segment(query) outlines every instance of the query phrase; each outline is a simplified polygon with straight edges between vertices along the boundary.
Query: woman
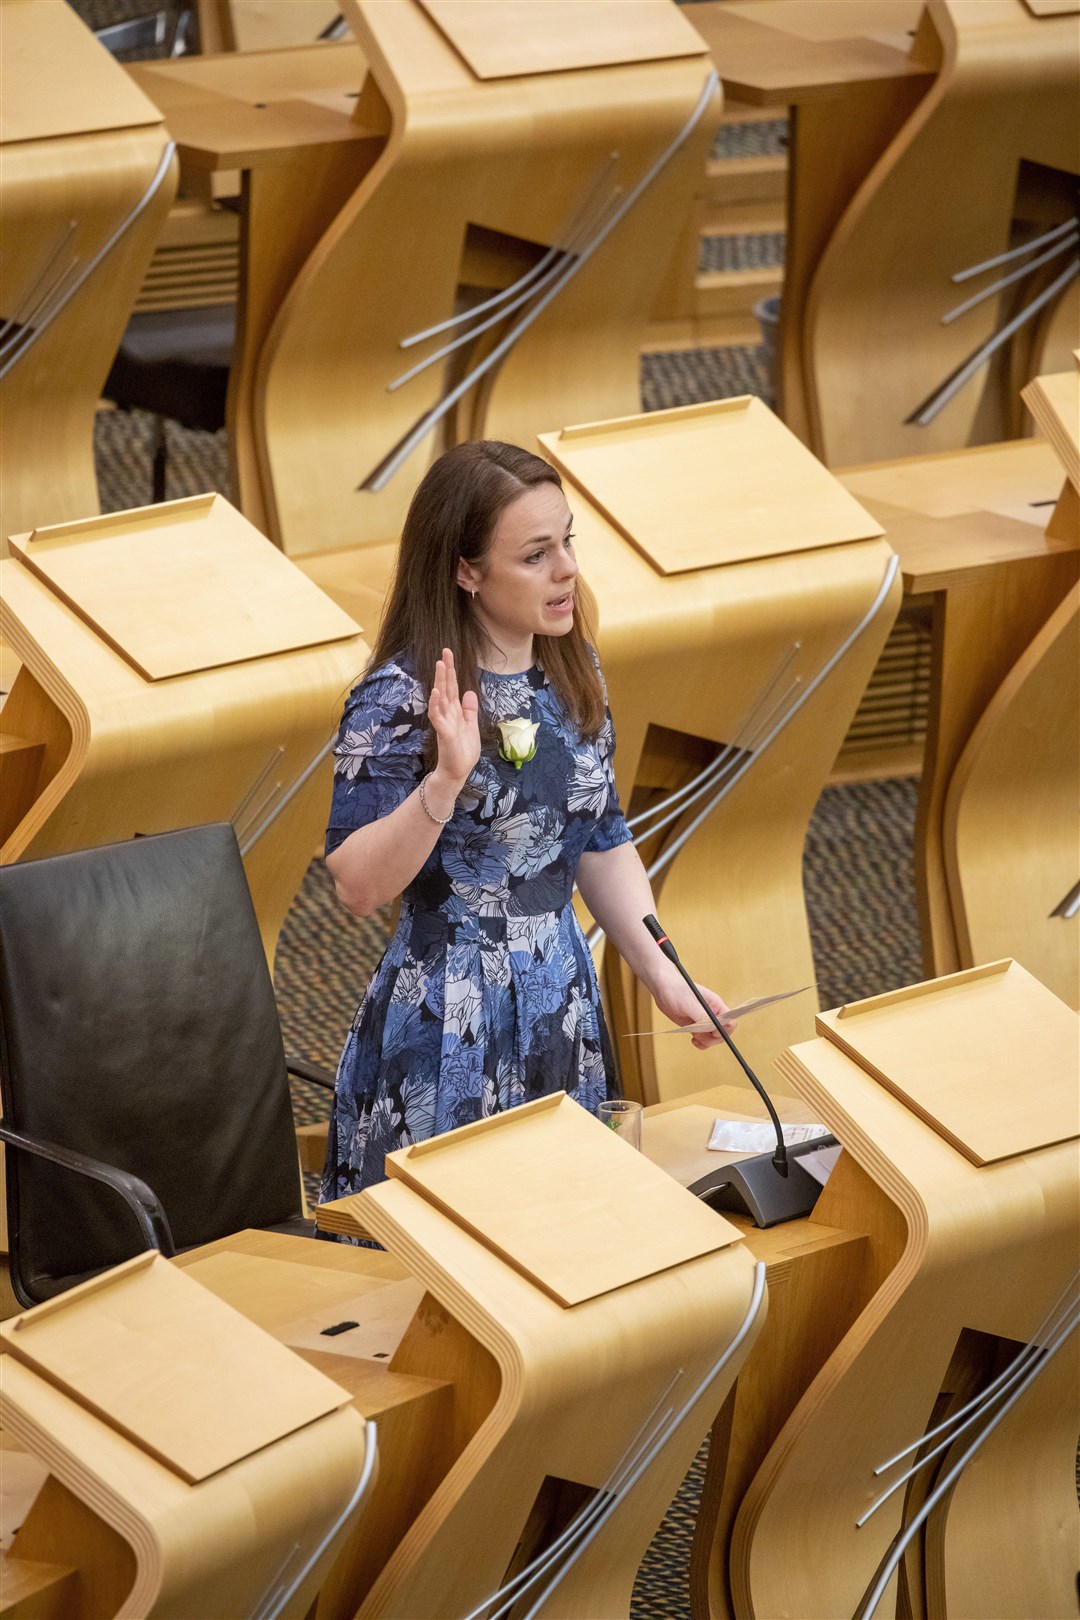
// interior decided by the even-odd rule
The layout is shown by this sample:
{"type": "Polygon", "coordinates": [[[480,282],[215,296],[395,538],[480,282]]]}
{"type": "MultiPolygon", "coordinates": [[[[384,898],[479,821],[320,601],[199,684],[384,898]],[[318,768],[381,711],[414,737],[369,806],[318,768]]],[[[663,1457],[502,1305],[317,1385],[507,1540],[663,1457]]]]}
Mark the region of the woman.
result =
{"type": "MultiPolygon", "coordinates": [[[[402,895],[401,919],[348,1035],[338,1073],[322,1198],[339,1198],[382,1179],[386,1152],[561,1088],[591,1110],[615,1090],[613,1063],[591,959],[570,903],[575,880],[592,915],[671,1021],[685,1025],[701,1016],[692,994],[641,924],[655,903],[620,809],[612,774],[613,732],[600,671],[583,623],[569,508],[556,470],[528,451],[491,441],[460,445],[435,462],[416,491],[405,523],[396,573],[368,673],[348,698],[338,741],[326,860],[342,903],[358,916],[402,895]]],[[[727,1010],[717,995],[705,992],[717,1014],[727,1010]]],[[[711,1034],[692,1037],[702,1048],[721,1038],[711,1034]]]]}

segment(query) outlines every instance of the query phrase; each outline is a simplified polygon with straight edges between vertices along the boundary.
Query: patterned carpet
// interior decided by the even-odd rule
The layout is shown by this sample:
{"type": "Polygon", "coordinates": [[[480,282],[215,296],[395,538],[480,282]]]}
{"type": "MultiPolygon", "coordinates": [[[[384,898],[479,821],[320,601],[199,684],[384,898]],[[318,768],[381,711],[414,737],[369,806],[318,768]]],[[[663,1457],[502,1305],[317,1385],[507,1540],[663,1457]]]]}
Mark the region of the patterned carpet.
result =
{"type": "MultiPolygon", "coordinates": [[[[913,895],[912,852],[916,784],[897,780],[826,789],[814,815],[805,852],[805,879],[817,976],[824,1006],[864,996],[920,977],[919,942],[913,895]]],[[[387,937],[388,913],[360,921],[341,911],[322,861],[312,862],[280,937],[275,980],[286,1047],[292,1052],[333,1068],[346,1031],[387,937]]],[[[746,393],[769,397],[762,347],[742,347],[649,355],[642,360],[642,405],[647,410],[746,393]]],[[[688,1578],[690,1549],[707,1454],[706,1440],[659,1529],[639,1572],[631,1613],[634,1620],[685,1620],[689,1615],[688,1578]]],[[[104,511],[146,504],[150,498],[149,417],[102,410],[96,425],[97,468],[104,511]]],[[[189,432],[170,422],[168,498],[214,490],[229,494],[226,436],[189,432]]],[[[703,242],[701,265],[708,270],[782,264],[783,236],[770,234],[753,237],[712,237],[703,242]]],[[[783,122],[725,127],[718,138],[717,155],[748,156],[781,149],[787,130],[783,122]]],[[[325,1095],[300,1081],[294,1095],[296,1117],[305,1123],[326,1117],[325,1095]]],[[[143,6],[112,0],[110,20],[143,6]]],[[[109,5],[109,0],[79,0],[82,11],[109,5]]]]}

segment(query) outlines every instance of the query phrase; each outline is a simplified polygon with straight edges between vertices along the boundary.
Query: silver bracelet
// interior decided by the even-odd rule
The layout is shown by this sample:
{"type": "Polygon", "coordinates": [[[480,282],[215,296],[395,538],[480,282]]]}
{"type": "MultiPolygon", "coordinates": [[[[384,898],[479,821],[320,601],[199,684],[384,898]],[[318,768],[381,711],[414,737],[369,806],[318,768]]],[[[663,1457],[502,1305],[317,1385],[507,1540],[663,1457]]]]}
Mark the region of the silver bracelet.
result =
{"type": "Polygon", "coordinates": [[[425,793],[425,784],[433,773],[428,771],[421,780],[418,787],[419,799],[422,808],[428,819],[440,826],[446,826],[452,819],[453,812],[446,818],[439,817],[428,806],[425,793]]]}

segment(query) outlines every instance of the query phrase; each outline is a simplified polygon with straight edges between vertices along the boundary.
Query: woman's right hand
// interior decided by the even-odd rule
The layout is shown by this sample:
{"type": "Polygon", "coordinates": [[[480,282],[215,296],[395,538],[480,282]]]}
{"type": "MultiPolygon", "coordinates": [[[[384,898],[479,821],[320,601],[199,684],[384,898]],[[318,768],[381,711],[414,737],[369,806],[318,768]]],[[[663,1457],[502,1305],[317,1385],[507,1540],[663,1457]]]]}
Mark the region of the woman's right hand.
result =
{"type": "Polygon", "coordinates": [[[442,657],[436,663],[434,680],[428,704],[428,718],[436,734],[438,751],[438,774],[455,793],[459,791],[480,757],[481,745],[478,717],[478,698],[475,692],[459,693],[453,653],[449,648],[444,648],[442,657]]]}

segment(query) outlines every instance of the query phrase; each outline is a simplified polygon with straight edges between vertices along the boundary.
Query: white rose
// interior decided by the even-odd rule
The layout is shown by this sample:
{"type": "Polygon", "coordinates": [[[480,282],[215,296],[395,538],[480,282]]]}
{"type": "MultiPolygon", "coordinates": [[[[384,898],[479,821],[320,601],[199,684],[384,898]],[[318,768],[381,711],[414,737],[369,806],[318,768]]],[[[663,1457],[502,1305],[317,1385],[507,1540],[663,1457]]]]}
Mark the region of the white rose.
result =
{"type": "Polygon", "coordinates": [[[520,770],[523,764],[532,758],[536,752],[536,734],[539,728],[539,723],[519,718],[501,722],[496,726],[500,734],[500,755],[520,770]]]}

